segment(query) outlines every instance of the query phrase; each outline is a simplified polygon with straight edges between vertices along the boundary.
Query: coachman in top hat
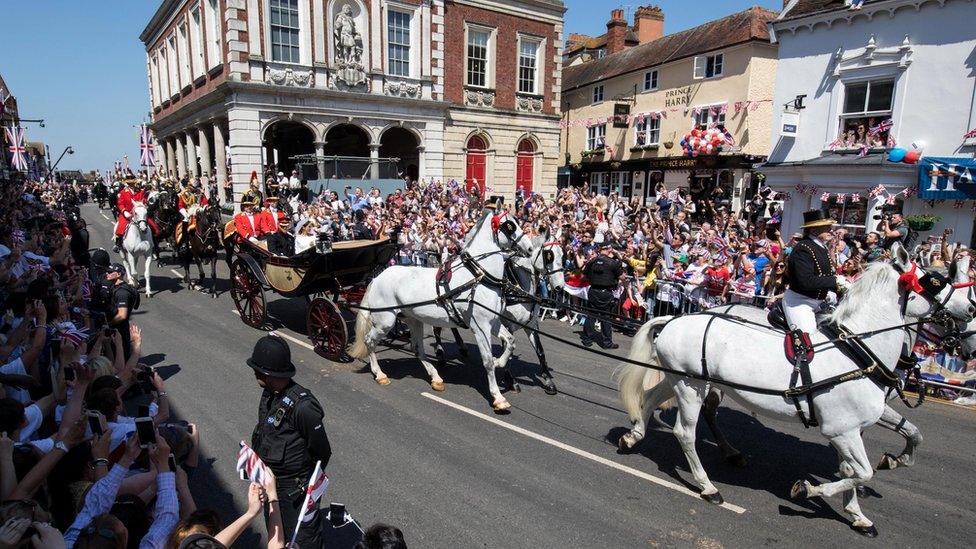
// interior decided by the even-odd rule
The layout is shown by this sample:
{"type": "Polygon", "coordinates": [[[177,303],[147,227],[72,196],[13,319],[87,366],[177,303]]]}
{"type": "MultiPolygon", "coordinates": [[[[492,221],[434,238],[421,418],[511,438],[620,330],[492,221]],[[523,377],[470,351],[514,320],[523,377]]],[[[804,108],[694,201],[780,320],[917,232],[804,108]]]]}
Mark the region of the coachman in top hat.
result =
{"type": "Polygon", "coordinates": [[[828,246],[833,236],[830,230],[836,221],[828,218],[821,210],[804,211],[803,238],[796,243],[787,261],[787,275],[788,287],[783,298],[783,309],[790,329],[797,329],[809,333],[817,332],[816,314],[820,309],[829,292],[837,292],[839,287],[845,288],[849,285],[845,278],[836,275],[831,259],[828,246]]]}

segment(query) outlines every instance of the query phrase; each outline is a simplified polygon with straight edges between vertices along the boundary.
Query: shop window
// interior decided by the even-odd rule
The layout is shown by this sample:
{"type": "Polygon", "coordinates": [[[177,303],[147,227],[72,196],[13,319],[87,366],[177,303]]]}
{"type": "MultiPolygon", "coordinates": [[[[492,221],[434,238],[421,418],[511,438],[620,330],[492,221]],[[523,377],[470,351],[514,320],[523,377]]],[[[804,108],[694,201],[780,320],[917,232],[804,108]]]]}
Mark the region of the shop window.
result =
{"type": "Polygon", "coordinates": [[[846,84],[843,108],[839,123],[838,144],[843,148],[885,148],[889,133],[889,128],[885,128],[882,123],[891,118],[894,92],[894,80],[873,80],[846,84]],[[872,128],[877,128],[873,135],[872,128]]]}
{"type": "Polygon", "coordinates": [[[630,172],[612,172],[610,175],[609,187],[611,192],[617,192],[622,198],[628,198],[632,195],[631,190],[630,172]]]}
{"type": "Polygon", "coordinates": [[[597,173],[591,173],[590,176],[589,189],[591,194],[608,194],[607,190],[609,178],[609,174],[605,172],[601,172],[597,173]]]}
{"type": "MultiPolygon", "coordinates": [[[[830,218],[837,220],[837,226],[847,229],[849,233],[861,235],[871,231],[876,231],[879,222],[873,219],[869,219],[868,198],[862,198],[856,202],[851,200],[849,195],[841,202],[835,195],[821,204],[830,218]]],[[[903,200],[896,200],[895,207],[902,207],[903,200]]]]}

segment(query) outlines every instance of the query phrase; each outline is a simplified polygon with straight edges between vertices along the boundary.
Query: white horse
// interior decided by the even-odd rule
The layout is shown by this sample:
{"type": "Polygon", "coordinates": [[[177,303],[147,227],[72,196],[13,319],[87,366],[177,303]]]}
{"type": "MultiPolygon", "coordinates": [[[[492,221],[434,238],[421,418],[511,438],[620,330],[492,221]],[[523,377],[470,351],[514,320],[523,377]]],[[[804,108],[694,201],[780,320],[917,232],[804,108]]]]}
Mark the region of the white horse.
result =
{"type": "MultiPolygon", "coordinates": [[[[962,356],[968,359],[976,353],[976,321],[972,318],[976,310],[976,303],[967,302],[972,288],[954,288],[947,285],[932,301],[917,293],[910,293],[906,299],[905,316],[907,321],[914,322],[931,315],[935,302],[944,303],[951,316],[958,324],[969,319],[964,331],[971,334],[961,341],[960,349],[962,356]]],[[[887,470],[915,465],[915,453],[923,440],[920,429],[887,404],[877,425],[900,435],[905,439],[905,447],[898,456],[885,452],[876,469],[887,470]]],[[[734,465],[745,466],[745,460],[740,452],[731,445],[717,424],[717,409],[724,395],[720,387],[714,385],[704,403],[703,416],[726,460],[734,465]]],[[[738,305],[720,310],[757,322],[764,322],[766,315],[764,310],[745,305],[738,305]]],[[[645,409],[642,414],[642,419],[631,434],[621,437],[620,442],[625,448],[636,443],[646,431],[646,424],[652,411],[645,409]]],[[[920,326],[905,327],[905,343],[903,354],[911,353],[919,333],[920,326]]],[[[934,324],[930,328],[942,337],[944,329],[934,324]]],[[[957,275],[955,284],[963,284],[968,282],[966,274],[961,278],[957,275]]],[[[645,383],[655,376],[652,370],[645,372],[645,383]]]]}
{"type": "MultiPolygon", "coordinates": [[[[710,481],[695,450],[696,425],[710,383],[681,375],[703,375],[703,349],[709,378],[779,392],[789,387],[793,367],[782,354],[782,334],[760,327],[745,325],[704,314],[674,318],[664,317],[647,322],[636,334],[630,356],[631,360],[649,362],[676,373],[659,373],[645,396],[645,367],[624,364],[618,374],[622,401],[635,426],[643,422],[642,409],[652,410],[674,396],[679,407],[674,430],[704,499],[714,503],[723,502],[718,490],[710,481]],[[656,341],[651,335],[660,328],[656,341]]],[[[852,528],[867,536],[877,536],[877,530],[858,506],[856,487],[871,479],[874,472],[863,445],[861,430],[878,422],[884,412],[888,388],[869,376],[839,383],[814,394],[813,406],[820,423],[820,432],[832,443],[841,460],[839,481],[815,485],[807,481],[797,481],[790,496],[802,498],[843,494],[845,511],[853,518],[852,528]]],[[[887,329],[904,324],[902,305],[907,296],[899,284],[899,272],[889,262],[877,262],[868,267],[829,319],[855,333],[879,331],[861,339],[883,365],[896,364],[905,338],[903,329],[887,329]]],[[[750,411],[783,420],[795,420],[798,416],[792,400],[780,395],[757,393],[741,387],[726,386],[722,389],[750,411]]],[[[819,333],[810,335],[818,350],[810,369],[813,382],[858,370],[859,366],[819,333]]],[[[902,272],[911,268],[908,252],[899,245],[893,246],[893,262],[902,272]]],[[[630,432],[622,443],[631,446],[642,433],[630,432]]],[[[806,398],[799,399],[804,414],[811,415],[806,398]]]]}
{"type": "Polygon", "coordinates": [[[505,257],[509,251],[526,255],[532,252],[530,242],[515,222],[506,218],[508,214],[495,215],[488,213],[472,228],[461,256],[450,263],[451,277],[444,288],[439,288],[438,268],[394,266],[385,270],[370,282],[363,298],[356,322],[356,340],[348,352],[353,358],[368,359],[377,383],[385,385],[390,383],[388,376],[381,370],[374,352],[377,345],[393,327],[399,313],[410,331],[413,350],[431,378],[431,387],[437,391],[444,391],[444,383],[434,366],[426,358],[423,341],[424,325],[472,328],[487,375],[489,391],[493,399],[493,408],[497,411],[507,410],[512,406],[500,393],[494,373],[495,363],[492,354],[492,337],[499,337],[502,328],[500,318],[504,308],[503,289],[497,282],[504,281],[505,257]],[[457,292],[460,287],[464,289],[448,299],[440,297],[449,292],[457,292]]]}
{"type": "Polygon", "coordinates": [[[150,260],[153,250],[153,237],[151,229],[147,221],[147,208],[142,202],[135,202],[123,239],[121,251],[123,260],[126,266],[128,282],[134,287],[138,288],[138,282],[135,274],[139,259],[142,258],[144,265],[145,291],[148,298],[152,296],[150,281],[150,260]]]}
{"type": "MultiPolygon", "coordinates": [[[[540,380],[546,393],[552,395],[557,394],[539,334],[540,305],[526,296],[535,296],[539,277],[546,279],[550,293],[561,291],[565,284],[561,235],[561,229],[553,236],[547,228],[545,233],[530,240],[533,250],[529,258],[519,257],[510,259],[510,281],[516,283],[524,294],[511,294],[506,296],[505,309],[502,319],[502,328],[499,335],[503,345],[502,355],[496,361],[496,369],[502,370],[505,383],[510,387],[515,386],[514,378],[508,373],[507,364],[515,349],[514,334],[520,330],[524,330],[538,358],[541,371],[540,380]]],[[[444,355],[440,335],[441,328],[434,328],[436,356],[440,357],[444,355]]],[[[463,343],[455,331],[455,335],[459,349],[463,349],[463,343]]]]}

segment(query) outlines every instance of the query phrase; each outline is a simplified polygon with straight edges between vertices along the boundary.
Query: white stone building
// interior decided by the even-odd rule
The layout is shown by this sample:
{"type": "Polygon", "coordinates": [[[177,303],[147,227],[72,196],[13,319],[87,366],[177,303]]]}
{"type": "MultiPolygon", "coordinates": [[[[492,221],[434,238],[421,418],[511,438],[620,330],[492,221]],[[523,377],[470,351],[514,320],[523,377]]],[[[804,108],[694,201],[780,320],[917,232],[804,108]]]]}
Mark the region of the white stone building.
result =
{"type": "Polygon", "coordinates": [[[548,194],[554,192],[559,151],[559,116],[563,3],[554,0],[164,0],[140,36],[146,48],[150,100],[161,168],[179,175],[211,174],[221,182],[231,175],[237,201],[252,174],[274,164],[280,171],[290,172],[295,154],[316,154],[320,157],[400,158],[392,173],[373,163],[319,161],[313,178],[371,179],[396,177],[396,171],[416,178],[466,181],[490,194],[513,195],[517,181],[521,187],[548,194]]]}
{"type": "Polygon", "coordinates": [[[795,230],[801,223],[803,210],[825,207],[843,224],[858,232],[875,229],[874,216],[878,214],[887,196],[912,189],[894,198],[906,215],[933,214],[942,217],[930,234],[953,228],[955,241],[973,244],[975,188],[971,179],[952,179],[958,189],[968,189],[969,195],[956,195],[957,200],[924,200],[916,196],[920,166],[887,161],[888,131],[898,147],[911,150],[914,144],[921,148],[924,157],[950,158],[963,165],[973,162],[976,140],[963,136],[976,125],[976,3],[972,0],[867,0],[860,11],[849,11],[846,0],[789,0],[780,17],[770,25],[773,39],[779,46],[779,65],[776,85],[773,144],[764,170],[769,186],[791,195],[785,205],[784,232],[795,230]],[[892,127],[871,138],[869,130],[890,118],[892,127]],[[781,135],[782,125],[798,124],[795,137],[781,135]],[[797,119],[795,110],[783,107],[804,95],[797,119]],[[884,184],[887,194],[869,198],[869,190],[884,184]],[[862,134],[867,154],[862,157],[862,134]],[[832,194],[825,202],[824,193],[832,194]]]}

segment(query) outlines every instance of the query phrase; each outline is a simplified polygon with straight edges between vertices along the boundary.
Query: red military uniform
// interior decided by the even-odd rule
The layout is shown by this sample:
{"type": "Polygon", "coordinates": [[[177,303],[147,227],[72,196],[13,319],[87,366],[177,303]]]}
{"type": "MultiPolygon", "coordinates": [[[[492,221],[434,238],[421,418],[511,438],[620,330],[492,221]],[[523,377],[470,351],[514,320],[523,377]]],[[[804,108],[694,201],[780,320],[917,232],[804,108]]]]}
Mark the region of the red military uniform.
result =
{"type": "Polygon", "coordinates": [[[273,233],[277,232],[281,221],[286,217],[283,211],[269,208],[261,212],[262,224],[261,225],[263,233],[273,233]]]}
{"type": "MultiPolygon", "coordinates": [[[[118,237],[122,237],[125,233],[128,223],[128,219],[131,217],[135,202],[145,203],[146,198],[144,189],[135,191],[130,187],[126,185],[119,193],[117,204],[120,213],[118,219],[115,234],[118,237]]],[[[150,217],[147,221],[151,228],[154,235],[158,236],[159,232],[158,227],[150,217]]]]}
{"type": "Polygon", "coordinates": [[[265,234],[263,219],[263,215],[259,213],[255,213],[249,214],[242,212],[234,216],[235,228],[237,233],[241,238],[246,240],[253,237],[256,238],[265,234]]]}
{"type": "Polygon", "coordinates": [[[178,201],[178,209],[183,210],[196,205],[202,208],[206,207],[208,204],[208,200],[205,194],[187,196],[187,193],[180,193],[178,201]]]}

